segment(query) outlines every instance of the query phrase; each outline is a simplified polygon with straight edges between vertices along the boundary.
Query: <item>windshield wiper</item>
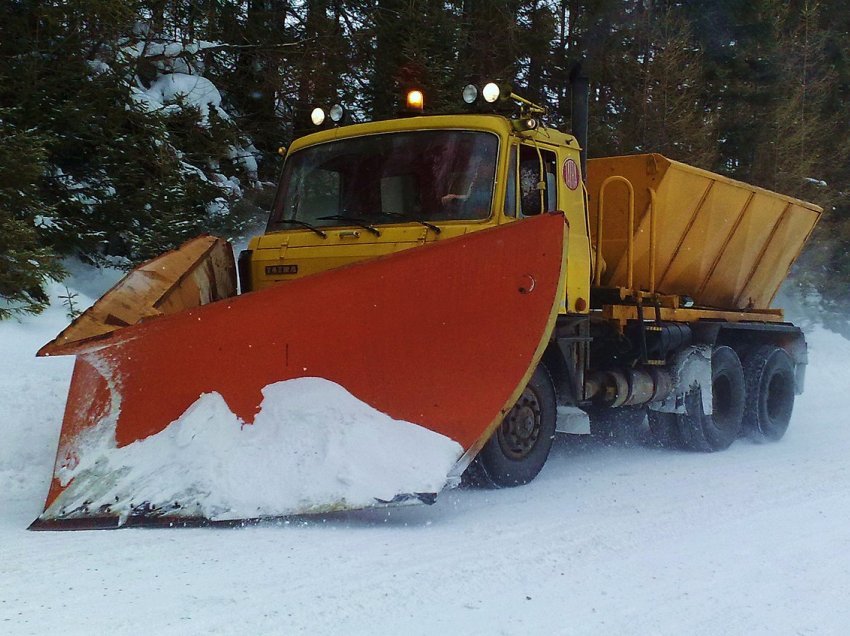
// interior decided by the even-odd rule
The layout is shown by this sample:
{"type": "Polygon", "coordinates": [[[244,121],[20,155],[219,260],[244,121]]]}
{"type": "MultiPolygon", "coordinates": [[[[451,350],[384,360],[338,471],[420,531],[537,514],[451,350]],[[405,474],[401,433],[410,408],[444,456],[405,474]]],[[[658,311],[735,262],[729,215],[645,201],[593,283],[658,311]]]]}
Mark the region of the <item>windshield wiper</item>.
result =
{"type": "Polygon", "coordinates": [[[380,237],[381,235],[380,231],[373,226],[358,219],[357,218],[343,215],[327,215],[329,216],[318,217],[317,220],[337,220],[351,223],[352,224],[365,229],[372,233],[376,236],[380,237]]]}
{"type": "Polygon", "coordinates": [[[398,218],[413,221],[422,225],[431,230],[436,234],[441,234],[441,228],[429,222],[411,215],[403,213],[382,211],[377,213],[378,215],[398,218]]]}
{"type": "Polygon", "coordinates": [[[291,224],[306,228],[314,232],[323,238],[327,238],[327,234],[320,229],[306,222],[294,219],[284,219],[282,220],[278,220],[277,223],[286,224],[291,224]]]}

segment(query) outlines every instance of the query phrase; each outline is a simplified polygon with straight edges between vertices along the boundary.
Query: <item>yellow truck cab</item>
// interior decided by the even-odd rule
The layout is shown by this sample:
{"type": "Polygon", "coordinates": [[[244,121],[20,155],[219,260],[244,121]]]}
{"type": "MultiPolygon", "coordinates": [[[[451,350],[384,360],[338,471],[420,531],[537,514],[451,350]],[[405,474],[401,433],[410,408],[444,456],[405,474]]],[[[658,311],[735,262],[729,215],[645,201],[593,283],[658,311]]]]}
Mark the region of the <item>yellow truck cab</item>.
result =
{"type": "Polygon", "coordinates": [[[253,291],[288,280],[488,228],[549,211],[562,210],[574,231],[569,233],[567,291],[562,312],[586,312],[589,306],[590,252],[578,143],[573,136],[548,128],[525,124],[494,113],[412,117],[333,128],[298,138],[287,151],[280,184],[265,235],[254,238],[240,260],[241,277],[253,291]]]}

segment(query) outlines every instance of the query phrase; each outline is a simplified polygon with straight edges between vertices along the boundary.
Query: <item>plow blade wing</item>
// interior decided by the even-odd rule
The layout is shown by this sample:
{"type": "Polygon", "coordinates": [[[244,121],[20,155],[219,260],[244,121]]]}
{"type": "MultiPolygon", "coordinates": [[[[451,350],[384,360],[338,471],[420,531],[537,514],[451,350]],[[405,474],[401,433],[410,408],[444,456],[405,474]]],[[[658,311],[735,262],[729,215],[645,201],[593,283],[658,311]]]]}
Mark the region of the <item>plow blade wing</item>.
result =
{"type": "Polygon", "coordinates": [[[117,330],[157,316],[174,313],[236,295],[236,280],[235,265],[230,244],[216,237],[204,235],[186,242],[178,249],[167,252],[138,266],[74,321],[53,340],[42,347],[36,355],[43,356],[70,354],[117,330]]]}
{"type": "Polygon", "coordinates": [[[66,347],[77,356],[52,479],[43,514],[32,524],[34,529],[97,527],[174,522],[250,519],[368,507],[414,499],[429,501],[447,484],[452,485],[520,395],[548,343],[563,294],[566,225],[561,215],[544,215],[300,279],[260,291],[164,315],[66,347]]]}

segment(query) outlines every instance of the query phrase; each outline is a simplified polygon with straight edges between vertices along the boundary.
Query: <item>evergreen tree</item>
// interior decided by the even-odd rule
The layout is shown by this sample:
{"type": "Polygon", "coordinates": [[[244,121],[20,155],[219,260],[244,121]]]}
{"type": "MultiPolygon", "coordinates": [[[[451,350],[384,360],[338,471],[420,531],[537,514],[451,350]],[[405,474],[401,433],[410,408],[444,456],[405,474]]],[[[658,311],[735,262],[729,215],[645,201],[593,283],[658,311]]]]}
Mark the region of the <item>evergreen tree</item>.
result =
{"type": "Polygon", "coordinates": [[[369,57],[367,63],[370,70],[368,86],[369,97],[368,108],[376,119],[393,117],[400,111],[404,94],[410,89],[417,88],[425,91],[428,111],[439,112],[450,102],[452,89],[458,82],[458,69],[454,57],[457,38],[457,28],[450,11],[443,2],[431,0],[376,0],[370,30],[374,43],[374,54],[369,57]]]}
{"type": "Polygon", "coordinates": [[[0,184],[4,233],[3,259],[5,266],[0,295],[26,311],[37,310],[44,301],[43,282],[61,273],[57,258],[72,253],[96,263],[107,261],[126,267],[158,254],[203,231],[216,231],[228,235],[238,231],[243,220],[227,213],[233,200],[242,194],[242,181],[248,185],[256,176],[252,158],[239,155],[248,144],[234,121],[220,106],[219,91],[188,64],[182,43],[171,41],[165,32],[175,22],[168,10],[184,4],[155,6],[150,12],[140,3],[93,3],[75,0],[65,3],[3,2],[4,18],[0,32],[0,100],[4,129],[17,141],[4,155],[7,178],[0,184]],[[23,153],[27,138],[35,145],[26,160],[18,158],[22,183],[11,177],[15,168],[13,151],[23,153]]]}
{"type": "Polygon", "coordinates": [[[51,224],[51,209],[45,205],[37,186],[45,168],[45,139],[30,130],[21,131],[8,120],[9,112],[0,108],[0,138],[4,139],[0,147],[0,319],[16,314],[41,313],[48,300],[42,288],[49,279],[55,280],[61,278],[62,272],[51,248],[43,246],[39,233],[51,224]]]}

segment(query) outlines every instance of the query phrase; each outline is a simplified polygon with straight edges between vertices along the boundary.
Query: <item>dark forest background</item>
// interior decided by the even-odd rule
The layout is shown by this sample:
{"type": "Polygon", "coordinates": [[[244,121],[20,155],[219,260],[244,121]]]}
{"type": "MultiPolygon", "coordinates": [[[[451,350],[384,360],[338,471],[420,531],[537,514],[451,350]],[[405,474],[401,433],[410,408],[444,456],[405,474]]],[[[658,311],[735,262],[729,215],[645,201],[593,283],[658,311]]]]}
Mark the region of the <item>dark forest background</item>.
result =
{"type": "Polygon", "coordinates": [[[63,276],[62,259],[72,255],[92,263],[129,267],[205,230],[237,238],[264,215],[281,161],[275,151],[293,138],[313,106],[343,103],[361,120],[392,116],[404,89],[415,84],[424,88],[431,113],[458,109],[461,88],[471,80],[496,79],[512,83],[521,94],[550,107],[549,124],[569,130],[569,70],[580,60],[591,79],[589,156],[652,151],[822,205],[827,213],[795,270],[788,291],[828,325],[841,327],[850,311],[850,158],[847,141],[850,76],[850,6],[842,0],[638,0],[194,0],[71,0],[63,2],[0,1],[0,317],[41,311],[46,301],[45,283],[63,276]]]}

